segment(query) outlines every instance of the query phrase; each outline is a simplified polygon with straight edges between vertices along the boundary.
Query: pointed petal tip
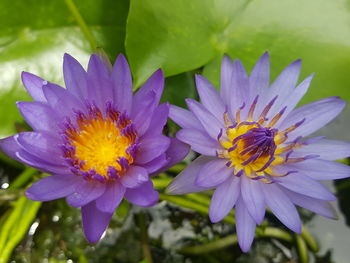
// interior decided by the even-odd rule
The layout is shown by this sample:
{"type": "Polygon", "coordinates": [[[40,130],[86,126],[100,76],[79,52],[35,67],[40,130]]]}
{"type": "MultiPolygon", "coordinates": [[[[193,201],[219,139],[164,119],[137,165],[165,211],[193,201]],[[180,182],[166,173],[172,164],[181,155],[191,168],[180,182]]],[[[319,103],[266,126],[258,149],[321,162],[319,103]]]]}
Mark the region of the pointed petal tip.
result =
{"type": "Polygon", "coordinates": [[[172,182],[166,187],[165,192],[165,194],[172,195],[176,195],[178,194],[176,190],[177,190],[176,187],[176,185],[172,182]]]}
{"type": "Polygon", "coordinates": [[[30,73],[25,71],[22,71],[21,74],[21,79],[23,83],[25,82],[26,78],[32,75],[34,75],[30,73]]]}
{"type": "Polygon", "coordinates": [[[191,105],[195,104],[195,100],[188,98],[186,98],[185,101],[188,107],[190,108],[190,104],[191,105]]]}
{"type": "Polygon", "coordinates": [[[261,59],[264,58],[265,59],[269,59],[270,55],[268,51],[265,51],[261,57],[261,59]]]}
{"type": "Polygon", "coordinates": [[[150,77],[149,76],[148,80],[152,78],[152,79],[155,78],[160,78],[158,79],[163,80],[164,78],[164,73],[162,69],[160,68],[158,69],[152,73],[150,77]]]}
{"type": "Polygon", "coordinates": [[[65,60],[66,59],[72,58],[72,56],[70,54],[66,53],[65,52],[63,56],[65,60]]]}
{"type": "Polygon", "coordinates": [[[123,67],[124,69],[125,71],[125,69],[130,70],[129,64],[125,56],[123,55],[125,54],[120,53],[117,57],[115,61],[115,65],[118,65],[123,67]]]}
{"type": "Polygon", "coordinates": [[[16,101],[15,103],[18,109],[19,108],[20,108],[23,103],[23,101],[16,101]]]}
{"type": "Polygon", "coordinates": [[[229,54],[224,54],[223,59],[223,60],[227,60],[228,61],[233,62],[229,54]]]}
{"type": "Polygon", "coordinates": [[[67,53],[64,53],[63,58],[63,64],[65,65],[66,63],[70,63],[72,61],[74,62],[78,62],[80,64],[73,56],[67,53]]]}
{"type": "Polygon", "coordinates": [[[222,220],[224,219],[222,218],[220,218],[215,215],[209,213],[209,218],[212,223],[217,223],[221,221],[222,220]]]}
{"type": "Polygon", "coordinates": [[[302,62],[302,59],[298,59],[294,61],[290,64],[293,65],[300,66],[302,62]]]}
{"type": "Polygon", "coordinates": [[[28,188],[25,192],[25,196],[29,199],[33,201],[37,201],[34,195],[30,192],[30,188],[28,188]]]}
{"type": "Polygon", "coordinates": [[[124,54],[123,53],[119,53],[117,57],[117,60],[120,60],[127,61],[127,60],[124,54]]]}
{"type": "Polygon", "coordinates": [[[243,244],[239,243],[239,245],[243,253],[248,253],[250,249],[252,244],[243,244]]]}

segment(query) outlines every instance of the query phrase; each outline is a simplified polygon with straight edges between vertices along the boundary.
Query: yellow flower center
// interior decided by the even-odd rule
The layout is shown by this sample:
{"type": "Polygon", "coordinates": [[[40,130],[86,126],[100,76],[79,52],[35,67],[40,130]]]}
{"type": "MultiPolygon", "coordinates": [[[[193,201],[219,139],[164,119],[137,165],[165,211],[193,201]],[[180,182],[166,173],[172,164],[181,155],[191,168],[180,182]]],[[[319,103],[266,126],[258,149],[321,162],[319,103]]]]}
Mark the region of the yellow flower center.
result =
{"type": "Polygon", "coordinates": [[[265,107],[257,121],[252,121],[254,109],[257,102],[257,97],[253,102],[248,114],[248,121],[241,121],[240,112],[243,106],[236,111],[236,123],[232,124],[229,119],[228,113],[225,111],[224,119],[226,130],[226,136],[222,136],[222,130],[218,136],[218,141],[225,150],[217,152],[217,156],[228,160],[226,166],[234,168],[234,174],[240,176],[243,172],[248,177],[252,179],[259,180],[265,183],[272,183],[271,176],[284,176],[287,174],[278,174],[272,169],[276,166],[289,162],[289,163],[302,161],[313,156],[306,156],[302,158],[288,158],[293,149],[303,146],[298,139],[288,144],[283,144],[287,139],[287,134],[294,130],[302,124],[304,120],[301,121],[283,131],[279,131],[273,127],[278,121],[282,115],[285,109],[272,118],[270,122],[266,125],[266,115],[274,102],[275,98],[265,107]]]}
{"type": "Polygon", "coordinates": [[[87,117],[82,113],[78,114],[75,126],[71,125],[65,130],[65,134],[67,141],[65,152],[65,157],[71,160],[75,172],[86,177],[102,181],[115,178],[122,175],[130,164],[134,162],[134,153],[137,147],[135,143],[137,136],[130,120],[111,108],[108,108],[104,117],[98,108],[91,106],[87,117]]]}

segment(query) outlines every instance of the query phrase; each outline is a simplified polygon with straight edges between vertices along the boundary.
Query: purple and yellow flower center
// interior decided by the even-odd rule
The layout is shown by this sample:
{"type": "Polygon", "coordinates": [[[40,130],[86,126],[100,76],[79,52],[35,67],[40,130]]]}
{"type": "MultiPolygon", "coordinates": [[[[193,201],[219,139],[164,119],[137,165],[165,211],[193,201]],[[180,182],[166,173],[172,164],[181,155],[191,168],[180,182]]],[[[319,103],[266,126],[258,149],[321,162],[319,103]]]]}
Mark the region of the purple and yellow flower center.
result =
{"type": "Polygon", "coordinates": [[[138,146],[137,141],[137,134],[131,120],[124,114],[120,113],[113,107],[111,103],[107,103],[104,115],[99,108],[94,105],[89,105],[87,114],[80,111],[76,113],[76,119],[74,123],[68,119],[65,124],[65,129],[63,134],[65,142],[63,147],[65,159],[69,162],[72,167],[71,169],[74,173],[82,176],[86,179],[93,179],[105,182],[109,180],[116,179],[125,173],[129,165],[133,163],[138,146]]]}
{"type": "Polygon", "coordinates": [[[217,139],[225,150],[217,151],[217,156],[228,160],[226,166],[234,168],[234,174],[240,177],[243,173],[250,178],[255,180],[259,180],[265,183],[271,183],[274,176],[277,177],[288,175],[286,174],[277,174],[273,168],[282,164],[302,161],[311,156],[307,156],[303,158],[288,158],[292,150],[303,146],[299,138],[288,144],[284,144],[288,137],[288,133],[291,132],[300,126],[304,120],[282,131],[273,127],[283,115],[285,108],[274,116],[269,123],[266,116],[276,99],[275,97],[263,110],[257,121],[252,121],[254,111],[258,98],[257,96],[251,105],[246,122],[241,120],[241,111],[244,107],[244,105],[237,110],[235,118],[236,122],[232,123],[227,112],[223,115],[226,129],[226,136],[223,136],[222,129],[217,139]]]}

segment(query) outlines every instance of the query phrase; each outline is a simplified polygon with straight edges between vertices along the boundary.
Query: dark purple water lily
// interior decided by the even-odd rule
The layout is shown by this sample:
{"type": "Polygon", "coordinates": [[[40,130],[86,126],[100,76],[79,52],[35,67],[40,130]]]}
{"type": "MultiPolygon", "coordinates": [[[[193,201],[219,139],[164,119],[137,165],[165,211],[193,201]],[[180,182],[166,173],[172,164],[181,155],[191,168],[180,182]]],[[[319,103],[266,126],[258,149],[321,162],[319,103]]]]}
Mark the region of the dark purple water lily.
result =
{"type": "Polygon", "coordinates": [[[240,246],[243,251],[248,251],[253,241],[256,225],[262,223],[267,206],[282,223],[297,233],[301,233],[301,222],[295,205],[303,207],[324,216],[331,218],[335,217],[333,210],[328,201],[334,201],[335,197],[324,185],[317,181],[350,177],[350,167],[333,161],[350,156],[350,143],[319,138],[304,139],[334,119],[344,108],[345,102],[336,97],[326,98],[294,109],[307,90],[313,75],[308,77],[296,86],[299,76],[301,61],[297,60],[289,65],[270,86],[270,73],[269,56],[266,52],[256,64],[249,77],[239,59],[234,62],[226,55],[222,61],[220,93],[202,76],[196,76],[197,89],[202,103],[187,98],[187,104],[190,111],[171,105],[170,116],[182,129],[177,134],[178,139],[190,145],[193,150],[202,155],[198,158],[176,177],[167,190],[169,194],[183,194],[197,192],[215,188],[209,209],[209,215],[212,222],[220,222],[235,206],[236,229],[240,246]]]}
{"type": "Polygon", "coordinates": [[[161,70],[156,71],[133,96],[131,73],[127,62],[123,55],[119,55],[113,67],[96,55],[91,56],[87,72],[71,55],[65,55],[63,68],[66,89],[26,72],[22,73],[22,80],[25,87],[35,101],[31,102],[18,102],[17,105],[26,122],[33,128],[33,132],[23,132],[1,140],[0,144],[1,150],[14,159],[52,175],[33,184],[25,193],[31,200],[46,201],[66,197],[67,202],[74,207],[81,207],[84,232],[89,242],[97,242],[105,230],[114,212],[124,197],[133,204],[145,207],[154,205],[158,200],[158,193],[154,189],[150,176],[159,173],[183,159],[188,151],[188,147],[176,139],[168,138],[161,133],[166,123],[169,111],[168,103],[158,105],[164,86],[164,77],[161,70]]]}

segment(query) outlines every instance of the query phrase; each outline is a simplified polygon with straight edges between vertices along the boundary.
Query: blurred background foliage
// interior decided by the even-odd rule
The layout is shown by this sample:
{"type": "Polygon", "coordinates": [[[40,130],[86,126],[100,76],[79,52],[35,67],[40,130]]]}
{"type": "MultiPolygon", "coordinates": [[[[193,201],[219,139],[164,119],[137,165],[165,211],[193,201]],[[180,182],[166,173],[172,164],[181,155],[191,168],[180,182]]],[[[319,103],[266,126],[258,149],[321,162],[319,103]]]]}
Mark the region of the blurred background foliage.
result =
{"type": "MultiPolygon", "coordinates": [[[[20,81],[21,71],[28,71],[49,80],[63,85],[62,60],[64,53],[70,53],[86,67],[89,55],[99,47],[103,48],[113,62],[118,53],[125,53],[131,66],[136,90],[157,68],[162,68],[167,76],[163,100],[184,107],[184,97],[197,98],[193,78],[195,73],[204,74],[215,86],[219,87],[219,71],[223,53],[242,60],[249,72],[264,51],[270,51],[272,79],[293,60],[303,58],[302,78],[316,72],[310,90],[301,103],[336,95],[346,100],[350,99],[350,5],[349,0],[236,0],[99,0],[0,0],[0,138],[28,129],[15,106],[16,101],[30,99],[20,81]]],[[[211,193],[187,195],[183,197],[168,196],[162,193],[169,181],[187,164],[180,164],[153,180],[161,193],[161,202],[153,208],[145,210],[122,203],[112,221],[103,240],[97,245],[88,245],[82,234],[79,210],[71,208],[62,200],[46,203],[33,202],[22,196],[26,187],[43,175],[33,169],[24,167],[0,154],[0,263],[11,262],[131,262],[187,262],[277,262],[348,262],[350,232],[344,220],[350,221],[349,202],[350,180],[337,181],[336,188],[340,202],[340,222],[328,222],[301,209],[302,218],[312,234],[305,228],[302,236],[296,236],[284,228],[271,215],[257,231],[257,238],[251,251],[247,254],[242,254],[237,245],[234,226],[234,217],[231,213],[221,224],[211,224],[206,216],[211,193]]],[[[336,139],[350,139],[347,108],[340,118],[319,133],[336,139]]],[[[178,128],[170,120],[166,132],[173,135],[178,128]]]]}

